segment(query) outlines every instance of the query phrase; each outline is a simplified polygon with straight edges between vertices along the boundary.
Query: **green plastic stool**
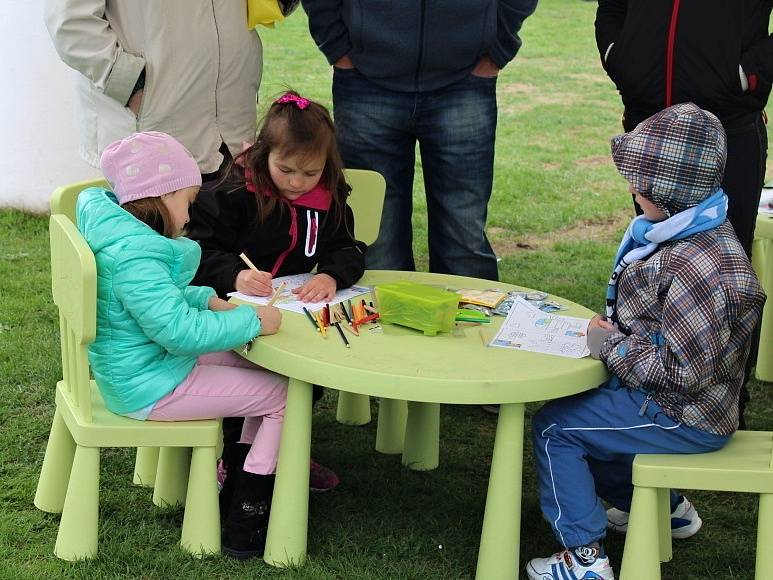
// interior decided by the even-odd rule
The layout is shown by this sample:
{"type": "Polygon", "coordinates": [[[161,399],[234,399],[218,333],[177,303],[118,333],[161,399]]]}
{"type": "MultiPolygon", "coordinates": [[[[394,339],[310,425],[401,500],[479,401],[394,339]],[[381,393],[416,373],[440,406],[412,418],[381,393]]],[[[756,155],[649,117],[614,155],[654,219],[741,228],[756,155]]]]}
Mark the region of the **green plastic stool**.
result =
{"type": "Polygon", "coordinates": [[[660,563],[671,560],[669,488],[754,493],[760,494],[759,503],[755,577],[759,580],[769,580],[773,566],[773,432],[738,431],[723,449],[710,453],[690,455],[637,455],[633,464],[633,476],[634,490],[620,578],[624,580],[660,580],[660,563]]]}

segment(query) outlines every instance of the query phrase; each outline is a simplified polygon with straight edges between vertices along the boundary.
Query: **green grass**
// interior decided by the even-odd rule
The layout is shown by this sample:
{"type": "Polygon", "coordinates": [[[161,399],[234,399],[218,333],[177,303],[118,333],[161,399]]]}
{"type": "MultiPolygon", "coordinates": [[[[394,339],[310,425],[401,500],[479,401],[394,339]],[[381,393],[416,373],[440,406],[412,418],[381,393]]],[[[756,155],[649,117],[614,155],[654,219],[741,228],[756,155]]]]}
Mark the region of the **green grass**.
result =
{"type": "MultiPolygon", "coordinates": [[[[134,454],[122,449],[102,453],[99,557],[91,562],[66,563],[52,556],[59,517],[35,510],[32,502],[53,412],[53,385],[60,375],[57,316],[50,297],[46,217],[0,211],[0,545],[0,578],[83,578],[132,577],[333,579],[338,578],[471,578],[474,574],[496,420],[476,407],[442,407],[440,469],[420,474],[400,467],[399,458],[374,452],[375,424],[355,429],[335,423],[335,397],[328,393],[314,416],[314,455],[341,473],[343,483],[335,492],[310,498],[309,560],[301,570],[274,570],[258,560],[240,564],[226,558],[192,559],[178,548],[182,510],[153,508],[148,490],[130,486],[134,454]]],[[[609,266],[630,204],[626,184],[615,172],[608,155],[608,140],[621,130],[619,97],[600,69],[593,41],[594,4],[570,0],[542,0],[536,14],[527,21],[522,34],[525,44],[516,62],[505,70],[499,80],[499,116],[495,187],[489,221],[491,238],[501,257],[500,270],[503,281],[546,290],[600,311],[609,266]]],[[[677,543],[672,562],[662,567],[665,579],[705,578],[752,579],[756,509],[756,496],[691,492],[706,524],[698,537],[677,543]]],[[[263,32],[266,62],[261,93],[262,105],[287,86],[330,105],[330,71],[308,35],[304,16],[300,11],[276,30],[263,32]]],[[[558,547],[540,514],[530,445],[526,442],[521,559],[550,554],[558,547]]],[[[768,385],[753,381],[748,421],[751,428],[773,430],[773,395],[768,385]]],[[[418,166],[415,203],[416,250],[420,267],[426,267],[425,204],[418,166]]],[[[618,569],[622,551],[622,538],[612,536],[607,546],[618,569]]]]}

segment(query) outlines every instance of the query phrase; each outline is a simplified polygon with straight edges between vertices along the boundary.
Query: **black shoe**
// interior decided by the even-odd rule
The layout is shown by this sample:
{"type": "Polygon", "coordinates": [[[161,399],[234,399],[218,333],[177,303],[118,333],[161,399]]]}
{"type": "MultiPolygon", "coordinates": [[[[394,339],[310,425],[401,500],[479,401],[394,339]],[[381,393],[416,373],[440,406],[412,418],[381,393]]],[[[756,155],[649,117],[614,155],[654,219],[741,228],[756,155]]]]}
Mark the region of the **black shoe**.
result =
{"type": "Polygon", "coordinates": [[[244,463],[251,447],[251,444],[234,443],[225,445],[222,458],[224,466],[226,470],[226,478],[220,491],[219,496],[219,505],[221,522],[225,521],[236,488],[238,484],[238,480],[243,468],[244,463]]]}
{"type": "Polygon", "coordinates": [[[223,553],[240,560],[262,555],[264,551],[268,526],[271,501],[275,479],[274,475],[259,475],[241,470],[224,525],[222,535],[222,549],[223,553]]]}

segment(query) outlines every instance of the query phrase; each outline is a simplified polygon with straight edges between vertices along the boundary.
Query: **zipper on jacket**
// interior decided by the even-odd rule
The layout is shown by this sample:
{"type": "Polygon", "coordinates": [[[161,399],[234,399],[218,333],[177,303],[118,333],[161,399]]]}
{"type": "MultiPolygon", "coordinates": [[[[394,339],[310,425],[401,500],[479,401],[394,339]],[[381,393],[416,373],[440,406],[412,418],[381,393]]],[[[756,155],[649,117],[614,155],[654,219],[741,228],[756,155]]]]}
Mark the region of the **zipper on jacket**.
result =
{"type": "Polygon", "coordinates": [[[652,394],[647,394],[647,395],[638,413],[638,416],[642,417],[645,413],[649,403],[652,399],[653,398],[652,394]]]}
{"type": "Polygon", "coordinates": [[[426,0],[421,0],[419,27],[419,45],[416,68],[415,79],[416,92],[419,90],[419,83],[420,71],[423,59],[425,14],[426,10],[426,0]]]}
{"type": "Polygon", "coordinates": [[[674,0],[673,3],[671,16],[668,33],[666,60],[665,98],[665,108],[670,107],[672,103],[673,64],[674,56],[675,41],[679,12],[680,4],[680,0],[674,0]]]}
{"type": "Polygon", "coordinates": [[[214,92],[214,103],[215,119],[217,119],[219,113],[218,110],[218,96],[219,80],[221,68],[221,44],[220,33],[217,19],[217,15],[214,3],[214,0],[212,0],[211,4],[215,29],[215,33],[217,41],[217,71],[214,92]]]}

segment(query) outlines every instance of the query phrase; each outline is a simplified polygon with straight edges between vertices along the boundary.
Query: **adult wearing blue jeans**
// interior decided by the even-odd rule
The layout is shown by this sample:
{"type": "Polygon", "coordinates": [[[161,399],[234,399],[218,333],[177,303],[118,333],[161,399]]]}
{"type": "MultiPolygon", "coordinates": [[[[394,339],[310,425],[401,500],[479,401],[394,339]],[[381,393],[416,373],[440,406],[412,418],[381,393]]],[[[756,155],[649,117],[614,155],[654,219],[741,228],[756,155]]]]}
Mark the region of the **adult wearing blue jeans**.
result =
{"type": "Polygon", "coordinates": [[[312,36],[330,64],[334,65],[333,100],[339,145],[346,167],[376,170],[386,178],[387,186],[379,237],[366,254],[367,268],[415,270],[412,246],[412,194],[416,142],[419,146],[427,200],[430,271],[497,280],[497,260],[484,231],[492,186],[496,116],[496,76],[514,58],[522,42],[517,34],[523,21],[535,10],[536,0],[336,0],[303,0],[312,36]]]}

